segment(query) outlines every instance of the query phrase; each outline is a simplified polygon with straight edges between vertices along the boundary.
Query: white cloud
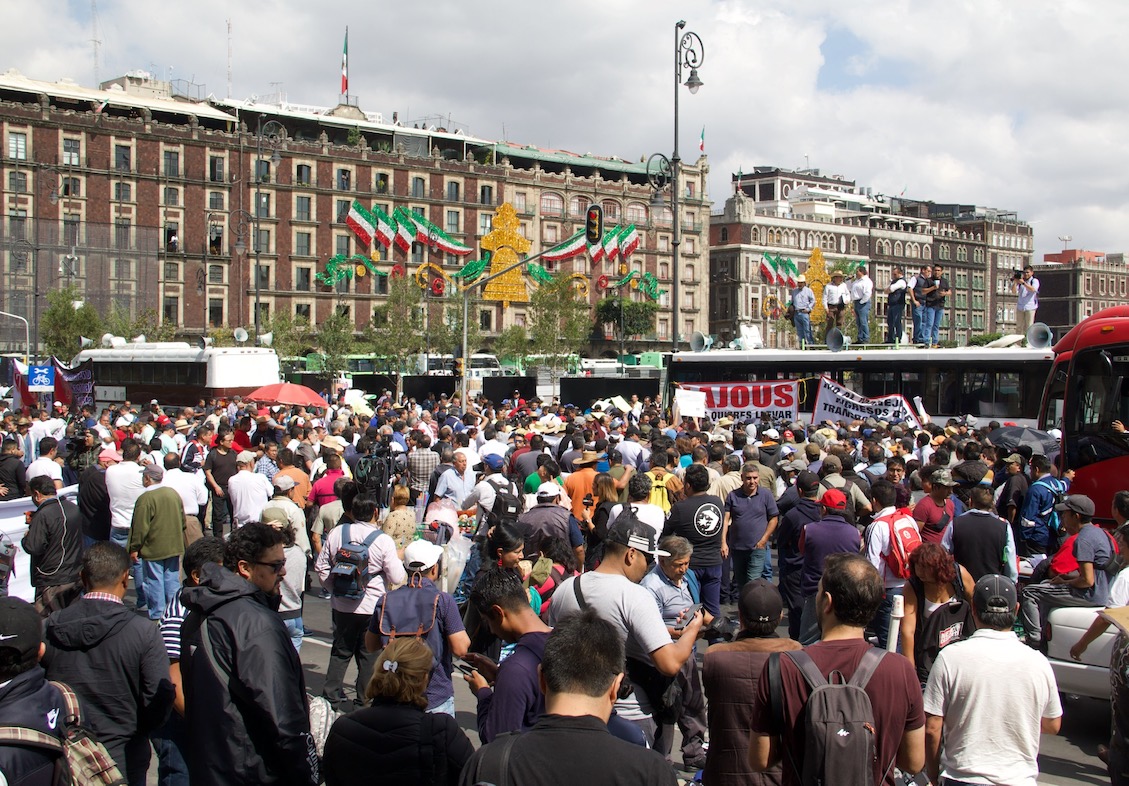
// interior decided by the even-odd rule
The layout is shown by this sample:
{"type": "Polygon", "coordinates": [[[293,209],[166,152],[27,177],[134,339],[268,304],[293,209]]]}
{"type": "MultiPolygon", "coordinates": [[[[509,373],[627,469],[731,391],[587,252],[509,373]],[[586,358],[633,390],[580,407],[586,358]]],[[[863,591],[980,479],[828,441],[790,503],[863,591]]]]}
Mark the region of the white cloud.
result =
{"type": "MultiPolygon", "coordinates": [[[[695,97],[681,91],[681,154],[693,161],[703,124],[711,163],[711,196],[719,203],[731,193],[730,174],[758,165],[815,166],[887,192],[1012,209],[1035,223],[1038,253],[1059,249],[1056,235],[1071,233],[1080,247],[1112,251],[1128,248],[1125,229],[1129,156],[1122,140],[1129,116],[1129,53],[1119,39],[1129,26],[1129,5],[1115,0],[1007,3],[972,0],[809,0],[800,4],[783,0],[571,0],[561,3],[443,0],[333,7],[277,0],[253,5],[204,0],[186,4],[103,0],[99,9],[103,79],[137,67],[202,83],[215,95],[226,94],[227,17],[233,21],[234,96],[271,93],[277,82],[293,102],[328,105],[336,101],[343,28],[350,25],[350,87],[365,109],[407,119],[445,115],[482,137],[548,146],[633,159],[658,151],[669,155],[672,143],[674,22],[681,18],[705,40],[704,87],[695,97]]],[[[19,5],[19,24],[0,29],[1,68],[14,67],[35,78],[93,81],[88,4],[47,0],[19,5]]]]}

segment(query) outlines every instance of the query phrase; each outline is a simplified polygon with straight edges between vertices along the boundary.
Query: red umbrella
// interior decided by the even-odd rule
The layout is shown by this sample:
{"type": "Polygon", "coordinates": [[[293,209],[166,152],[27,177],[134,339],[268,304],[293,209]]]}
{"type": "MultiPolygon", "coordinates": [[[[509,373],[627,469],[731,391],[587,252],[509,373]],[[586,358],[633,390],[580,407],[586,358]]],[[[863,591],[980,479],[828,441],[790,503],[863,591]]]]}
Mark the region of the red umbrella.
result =
{"type": "Polygon", "coordinates": [[[245,398],[258,402],[322,408],[326,408],[326,401],[313,390],[305,386],[291,383],[277,383],[261,387],[248,394],[245,398]]]}

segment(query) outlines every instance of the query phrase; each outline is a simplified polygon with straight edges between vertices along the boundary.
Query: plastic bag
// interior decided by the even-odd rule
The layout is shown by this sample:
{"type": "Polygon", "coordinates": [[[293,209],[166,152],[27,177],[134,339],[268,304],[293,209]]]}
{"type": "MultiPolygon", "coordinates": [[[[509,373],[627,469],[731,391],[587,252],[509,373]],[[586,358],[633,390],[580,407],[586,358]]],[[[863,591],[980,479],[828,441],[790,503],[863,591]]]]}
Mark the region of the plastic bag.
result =
{"type": "Polygon", "coordinates": [[[454,594],[458,585],[473,546],[472,541],[457,530],[445,547],[443,574],[441,578],[441,590],[454,594]]]}

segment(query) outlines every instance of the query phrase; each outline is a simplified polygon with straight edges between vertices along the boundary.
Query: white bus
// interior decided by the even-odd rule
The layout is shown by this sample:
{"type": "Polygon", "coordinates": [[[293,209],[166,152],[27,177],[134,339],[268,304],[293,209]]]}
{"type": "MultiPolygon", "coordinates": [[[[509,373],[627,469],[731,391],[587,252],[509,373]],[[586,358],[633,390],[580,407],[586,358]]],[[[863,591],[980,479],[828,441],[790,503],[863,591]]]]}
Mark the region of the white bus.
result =
{"type": "Polygon", "coordinates": [[[939,349],[896,348],[833,351],[822,349],[796,350],[715,350],[674,353],[668,368],[668,384],[800,379],[800,412],[812,413],[819,376],[827,376],[868,398],[900,393],[911,403],[919,395],[926,411],[934,420],[967,415],[1034,426],[1037,417],[1043,388],[1054,357],[1052,349],[967,347],[939,349]]]}
{"type": "Polygon", "coordinates": [[[74,359],[71,365],[92,360],[96,402],[116,403],[125,400],[146,402],[156,398],[162,405],[193,406],[203,399],[244,395],[260,387],[280,381],[279,359],[273,349],[258,347],[209,347],[202,349],[183,342],[154,342],[150,343],[129,343],[113,348],[84,349],[74,359]]]}

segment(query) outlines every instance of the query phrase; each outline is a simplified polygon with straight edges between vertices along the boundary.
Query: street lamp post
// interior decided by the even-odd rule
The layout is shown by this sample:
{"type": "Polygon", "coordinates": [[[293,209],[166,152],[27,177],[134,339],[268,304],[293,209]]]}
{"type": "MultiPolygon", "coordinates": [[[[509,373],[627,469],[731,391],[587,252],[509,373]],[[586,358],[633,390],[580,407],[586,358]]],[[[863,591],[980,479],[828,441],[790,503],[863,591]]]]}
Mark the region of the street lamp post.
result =
{"type": "Polygon", "coordinates": [[[23,316],[4,311],[0,311],[0,316],[9,317],[23,322],[25,326],[25,356],[24,361],[25,365],[30,365],[30,329],[28,320],[23,316]]]}
{"type": "MultiPolygon", "coordinates": [[[[673,181],[673,172],[671,162],[666,156],[660,153],[654,153],[649,157],[646,167],[646,174],[649,184],[652,189],[652,196],[650,204],[653,216],[655,212],[660,211],[665,205],[662,193],[673,181]]],[[[674,299],[672,303],[672,315],[674,343],[674,350],[677,351],[678,343],[677,332],[677,254],[675,251],[674,262],[674,299]]]]}
{"type": "MultiPolygon", "coordinates": [[[[235,238],[234,249],[237,255],[245,257],[246,248],[245,233],[249,224],[254,221],[253,217],[245,210],[238,209],[231,211],[231,218],[239,219],[233,231],[235,238]]],[[[240,323],[242,323],[242,305],[244,299],[241,294],[239,298],[240,308],[240,323]]]]}
{"type": "Polygon", "coordinates": [[[259,222],[262,213],[261,198],[261,184],[263,179],[258,169],[262,160],[264,141],[268,144],[271,151],[271,165],[276,168],[282,160],[278,151],[286,135],[286,129],[282,124],[274,120],[263,123],[261,114],[257,121],[256,144],[256,157],[255,178],[256,184],[254,214],[254,249],[255,259],[254,282],[255,297],[254,314],[254,324],[256,337],[260,332],[261,311],[260,304],[260,260],[261,248],[259,222]]]}
{"type": "Polygon", "coordinates": [[[703,84],[698,75],[697,68],[704,62],[704,46],[699,36],[691,31],[682,32],[686,25],[685,21],[681,20],[675,24],[674,113],[674,150],[670,160],[671,174],[671,198],[673,227],[672,244],[672,270],[673,276],[672,291],[673,351],[679,351],[679,249],[681,241],[681,231],[679,209],[679,176],[681,160],[679,154],[679,89],[682,84],[682,68],[689,68],[690,72],[685,85],[693,95],[703,84]]]}
{"type": "Polygon", "coordinates": [[[39,312],[38,249],[36,245],[26,238],[21,238],[13,242],[13,252],[27,263],[32,277],[32,307],[33,319],[31,332],[36,338],[36,352],[31,356],[37,360],[38,355],[39,333],[39,312]]]}

